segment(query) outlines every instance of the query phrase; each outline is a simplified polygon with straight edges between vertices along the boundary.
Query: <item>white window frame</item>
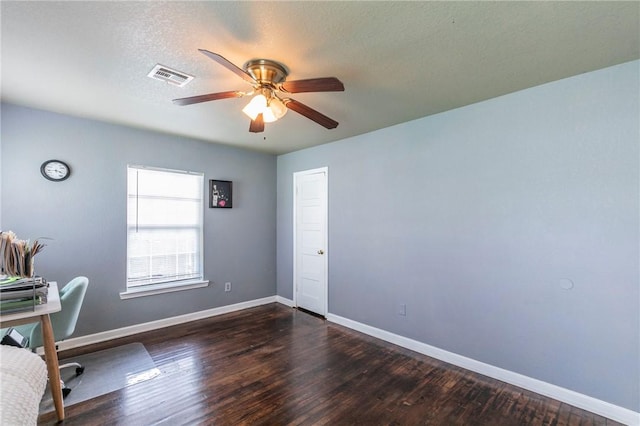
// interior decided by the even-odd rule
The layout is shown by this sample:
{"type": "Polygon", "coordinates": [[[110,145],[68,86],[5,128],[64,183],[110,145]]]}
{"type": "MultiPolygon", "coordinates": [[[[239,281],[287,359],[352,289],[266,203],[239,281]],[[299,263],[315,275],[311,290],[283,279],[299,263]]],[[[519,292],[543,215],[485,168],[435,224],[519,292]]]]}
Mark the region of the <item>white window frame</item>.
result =
{"type": "Polygon", "coordinates": [[[127,263],[126,280],[126,290],[120,293],[120,299],[126,299],[165,293],[170,292],[206,287],[209,285],[209,281],[204,279],[204,222],[204,205],[205,201],[204,194],[204,174],[199,172],[194,172],[138,165],[127,165],[127,236],[126,259],[127,263]],[[181,280],[172,280],[159,283],[146,284],[137,286],[130,286],[128,272],[129,254],[129,211],[130,207],[128,174],[130,169],[150,170],[162,172],[200,176],[202,180],[201,189],[201,194],[199,240],[200,245],[199,250],[201,270],[201,277],[181,280]]]}

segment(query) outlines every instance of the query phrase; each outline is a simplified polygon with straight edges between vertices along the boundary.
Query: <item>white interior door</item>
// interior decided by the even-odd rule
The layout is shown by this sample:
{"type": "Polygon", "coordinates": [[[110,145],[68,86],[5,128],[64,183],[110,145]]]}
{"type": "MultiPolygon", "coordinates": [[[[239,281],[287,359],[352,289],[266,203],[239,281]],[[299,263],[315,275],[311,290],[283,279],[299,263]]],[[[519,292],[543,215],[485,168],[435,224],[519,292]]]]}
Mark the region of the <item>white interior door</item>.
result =
{"type": "Polygon", "coordinates": [[[328,276],[327,245],[327,190],[328,168],[322,168],[294,173],[294,299],[296,306],[324,316],[327,312],[328,295],[327,274],[328,276]]]}

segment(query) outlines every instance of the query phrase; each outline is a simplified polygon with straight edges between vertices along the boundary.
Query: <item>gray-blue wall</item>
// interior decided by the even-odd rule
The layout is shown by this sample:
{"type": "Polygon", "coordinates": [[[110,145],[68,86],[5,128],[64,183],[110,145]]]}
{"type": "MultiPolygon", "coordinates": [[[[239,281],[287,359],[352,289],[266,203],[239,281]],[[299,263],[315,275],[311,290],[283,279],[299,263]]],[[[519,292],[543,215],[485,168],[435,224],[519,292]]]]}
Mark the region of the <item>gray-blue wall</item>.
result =
{"type": "Polygon", "coordinates": [[[276,156],[254,152],[26,108],[2,103],[1,117],[2,155],[2,190],[1,195],[2,229],[15,231],[20,238],[52,237],[44,251],[36,257],[36,272],[63,285],[76,275],[85,275],[90,278],[90,285],[74,337],[274,295],[276,275],[275,265],[276,225],[275,212],[276,156]],[[234,185],[233,209],[204,209],[204,248],[205,278],[212,281],[209,287],[121,301],[118,293],[125,290],[126,266],[126,164],[136,164],[203,172],[207,191],[209,179],[232,180],[234,185]],[[65,161],[72,167],[72,176],[59,184],[47,181],[40,174],[40,164],[51,157],[65,161]],[[225,280],[233,283],[233,290],[229,294],[222,291],[225,280]]]}
{"type": "Polygon", "coordinates": [[[280,296],[292,299],[292,176],[294,172],[324,166],[329,167],[329,312],[496,366],[585,394],[636,411],[640,411],[639,200],[639,61],[635,61],[534,88],[360,136],[278,157],[278,264],[277,291],[280,296]],[[406,304],[406,317],[397,315],[399,304],[406,304]]]}

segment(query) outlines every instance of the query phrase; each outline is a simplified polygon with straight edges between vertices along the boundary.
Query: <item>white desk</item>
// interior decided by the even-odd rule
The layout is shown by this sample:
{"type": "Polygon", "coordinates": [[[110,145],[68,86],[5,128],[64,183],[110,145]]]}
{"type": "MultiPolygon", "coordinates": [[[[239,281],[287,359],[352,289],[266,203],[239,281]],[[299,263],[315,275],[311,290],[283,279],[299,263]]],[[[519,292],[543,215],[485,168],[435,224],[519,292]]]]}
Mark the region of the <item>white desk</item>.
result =
{"type": "Polygon", "coordinates": [[[4,315],[0,315],[0,328],[4,328],[14,326],[31,323],[39,319],[41,323],[44,345],[45,359],[47,366],[49,382],[58,420],[64,420],[64,407],[63,403],[58,360],[53,332],[49,314],[61,311],[61,306],[59,294],[56,282],[49,282],[49,286],[47,298],[48,303],[36,306],[34,311],[19,312],[4,315]]]}

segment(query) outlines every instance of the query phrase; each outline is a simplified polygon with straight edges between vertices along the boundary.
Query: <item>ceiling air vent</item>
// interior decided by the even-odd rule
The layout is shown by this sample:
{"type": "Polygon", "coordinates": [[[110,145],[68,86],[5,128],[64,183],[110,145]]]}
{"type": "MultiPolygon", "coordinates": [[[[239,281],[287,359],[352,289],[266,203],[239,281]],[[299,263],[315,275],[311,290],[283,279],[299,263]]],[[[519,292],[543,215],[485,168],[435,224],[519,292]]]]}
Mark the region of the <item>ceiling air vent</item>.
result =
{"type": "Polygon", "coordinates": [[[195,78],[194,77],[185,73],[177,71],[162,65],[158,64],[149,72],[148,77],[169,83],[180,87],[184,86],[195,78]]]}

